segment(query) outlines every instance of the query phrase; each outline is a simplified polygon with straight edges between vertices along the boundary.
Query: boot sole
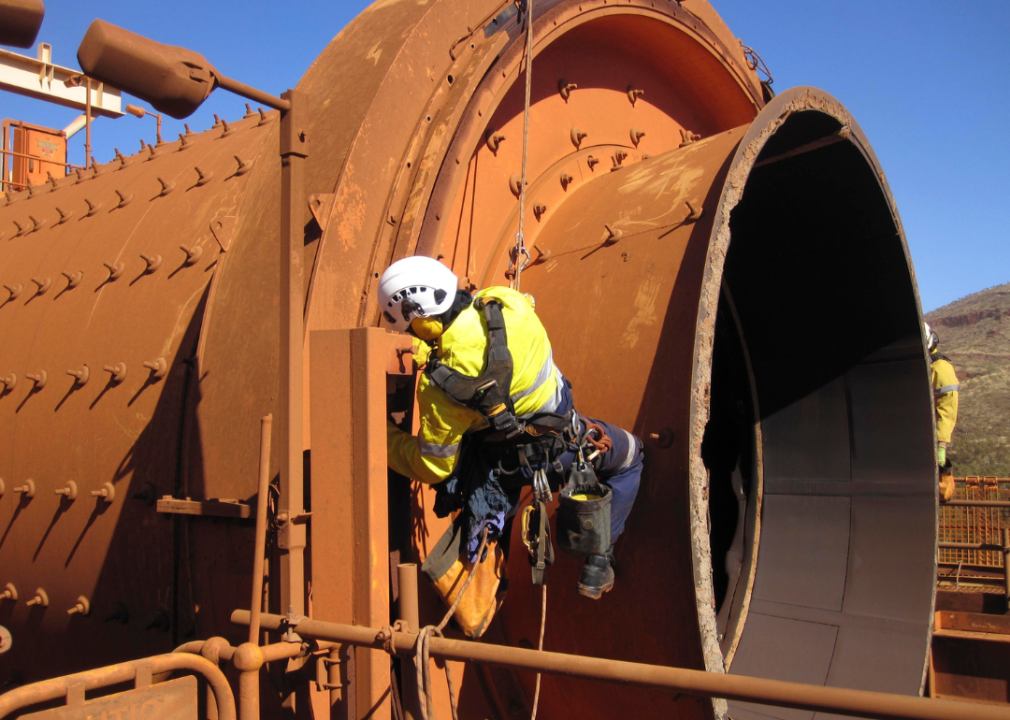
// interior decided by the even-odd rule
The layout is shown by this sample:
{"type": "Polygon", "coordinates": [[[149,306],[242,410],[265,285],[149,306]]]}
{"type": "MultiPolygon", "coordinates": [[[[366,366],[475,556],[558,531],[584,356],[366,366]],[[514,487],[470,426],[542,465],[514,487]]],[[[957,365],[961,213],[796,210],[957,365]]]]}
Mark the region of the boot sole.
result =
{"type": "Polygon", "coordinates": [[[577,586],[577,591],[579,594],[591,599],[600,599],[604,593],[609,592],[614,586],[614,581],[602,587],[592,587],[586,586],[580,583],[577,586]]]}

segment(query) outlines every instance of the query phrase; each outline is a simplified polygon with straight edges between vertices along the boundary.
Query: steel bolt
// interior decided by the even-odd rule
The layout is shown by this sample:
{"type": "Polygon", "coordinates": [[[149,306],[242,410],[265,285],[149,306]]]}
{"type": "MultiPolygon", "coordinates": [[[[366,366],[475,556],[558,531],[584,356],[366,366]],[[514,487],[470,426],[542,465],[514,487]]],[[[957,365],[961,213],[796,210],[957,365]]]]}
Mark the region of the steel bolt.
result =
{"type": "Polygon", "coordinates": [[[68,615],[80,614],[84,616],[90,615],[90,609],[91,611],[90,603],[87,597],[83,596],[78,596],[76,605],[66,611],[68,615]]]}
{"type": "Polygon", "coordinates": [[[633,143],[637,147],[641,140],[646,134],[645,132],[633,127],[630,131],[630,137],[633,143]]]}
{"type": "Polygon", "coordinates": [[[250,103],[245,103],[246,113],[243,117],[243,119],[247,119],[251,117],[255,117],[257,113],[251,109],[250,103]]]}
{"type": "Polygon", "coordinates": [[[184,251],[187,257],[184,263],[185,266],[191,266],[197,263],[202,256],[203,250],[202,246],[193,246],[192,248],[188,248],[185,246],[180,246],[180,249],[184,251]]]}
{"type": "Polygon", "coordinates": [[[89,209],[85,216],[86,217],[92,217],[98,213],[102,206],[100,203],[92,203],[89,199],[85,198],[85,202],[88,206],[89,209]]]}
{"type": "Polygon", "coordinates": [[[505,135],[498,132],[490,132],[487,137],[486,142],[487,147],[496,155],[500,145],[500,143],[506,139],[505,135]]]}
{"type": "Polygon", "coordinates": [[[30,374],[26,373],[26,378],[34,382],[35,390],[40,390],[45,387],[48,379],[47,371],[42,370],[37,374],[30,374]]]}
{"type": "Polygon", "coordinates": [[[44,218],[40,220],[33,216],[29,216],[29,218],[32,222],[33,226],[31,231],[34,232],[39,230],[46,224],[47,220],[44,218]]]}
{"type": "Polygon", "coordinates": [[[609,224],[605,224],[604,226],[608,234],[607,238],[604,242],[605,245],[610,245],[617,242],[623,238],[623,231],[619,229],[613,229],[609,224]]]}
{"type": "Polygon", "coordinates": [[[636,89],[632,86],[629,86],[627,93],[629,100],[634,108],[638,98],[639,98],[645,94],[644,90],[636,89]]]}
{"type": "Polygon", "coordinates": [[[600,160],[591,155],[587,157],[586,163],[590,170],[593,170],[596,164],[600,163],[600,160]]]}
{"type": "Polygon", "coordinates": [[[256,126],[261,126],[267,124],[272,120],[272,116],[268,116],[260,106],[258,112],[260,116],[260,119],[256,126]]]}
{"type": "Polygon", "coordinates": [[[110,383],[117,384],[125,380],[127,372],[127,366],[122,361],[113,366],[105,365],[103,369],[111,374],[110,383]]]}
{"type": "Polygon", "coordinates": [[[116,603],[116,605],[112,613],[103,619],[106,622],[118,622],[125,625],[129,623],[129,613],[127,607],[122,602],[116,603]]]}
{"type": "Polygon", "coordinates": [[[220,121],[223,131],[220,138],[228,137],[235,132],[228,124],[226,120],[222,118],[220,121]]]}
{"type": "MultiPolygon", "coordinates": [[[[159,176],[157,179],[162,187],[161,191],[159,192],[159,196],[163,197],[167,195],[175,189],[176,184],[167,182],[159,176]]],[[[184,134],[179,136],[184,139],[185,138],[184,134]]]]}
{"type": "Polygon", "coordinates": [[[511,192],[516,196],[514,197],[519,198],[521,194],[521,178],[518,173],[510,176],[509,181],[509,185],[511,192]]]}
{"type": "Polygon", "coordinates": [[[26,606],[31,606],[38,605],[42,607],[49,607],[49,600],[47,592],[41,588],[37,588],[35,595],[32,599],[26,602],[26,606]]]}
{"type": "Polygon", "coordinates": [[[27,225],[23,226],[15,220],[13,222],[17,228],[18,232],[13,237],[20,237],[30,231],[30,227],[27,225]]]}
{"type": "Polygon", "coordinates": [[[91,491],[91,495],[98,498],[107,503],[112,503],[115,497],[115,488],[110,482],[106,482],[101,485],[100,489],[91,491]]]}
{"type": "Polygon", "coordinates": [[[179,133],[180,143],[179,151],[184,150],[192,146],[187,139],[188,131],[188,124],[187,127],[187,134],[179,133]]]}
{"type": "Polygon", "coordinates": [[[588,137],[588,133],[582,131],[577,127],[572,127],[570,133],[570,137],[571,141],[577,150],[580,146],[582,141],[587,137],[588,137]]]}
{"type": "Polygon", "coordinates": [[[61,225],[70,220],[74,215],[73,211],[65,212],[57,206],[56,210],[60,217],[59,221],[55,224],[61,225]]]}
{"type": "Polygon", "coordinates": [[[564,79],[559,79],[558,86],[559,92],[564,101],[567,103],[571,94],[571,91],[578,89],[578,85],[574,83],[569,83],[564,79]]]}
{"type": "Polygon", "coordinates": [[[13,488],[13,492],[22,494],[24,498],[32,499],[35,495],[36,489],[33,479],[26,480],[24,485],[15,487],[13,488]]]}
{"type": "Polygon", "coordinates": [[[701,136],[689,130],[681,128],[680,132],[682,141],[679,147],[682,148],[700,139],[701,136]]]}
{"type": "Polygon", "coordinates": [[[78,487],[75,481],[71,480],[62,488],[54,490],[56,495],[64,496],[68,501],[73,502],[78,497],[78,487]]]}
{"type": "Polygon", "coordinates": [[[36,295],[43,295],[49,290],[51,286],[51,282],[50,278],[45,278],[44,280],[40,280],[36,278],[31,278],[31,282],[37,285],[36,295]]]}
{"type": "Polygon", "coordinates": [[[129,204],[135,197],[131,194],[125,194],[119,190],[115,190],[116,194],[119,196],[120,200],[116,207],[118,208],[123,208],[129,204]]]}
{"type": "Polygon", "coordinates": [[[233,175],[237,176],[241,176],[247,173],[252,169],[254,163],[255,162],[251,161],[247,163],[241,159],[241,157],[237,155],[234,155],[235,160],[238,162],[238,168],[233,175]]]}
{"type": "Polygon", "coordinates": [[[74,384],[77,386],[84,386],[90,378],[90,368],[85,364],[80,370],[68,370],[67,375],[75,377],[76,379],[74,384]]]}
{"type": "Polygon", "coordinates": [[[109,271],[109,281],[113,281],[121,277],[125,269],[125,265],[120,262],[114,263],[116,264],[104,263],[103,264],[109,271]]]}
{"type": "Polygon", "coordinates": [[[0,601],[5,600],[17,601],[18,597],[18,593],[16,588],[13,583],[8,582],[5,587],[5,591],[2,593],[0,593],[0,601]]]}
{"type": "Polygon", "coordinates": [[[16,388],[18,377],[14,372],[9,375],[4,377],[0,381],[4,386],[4,391],[10,391],[16,388]]]}
{"type": "Polygon", "coordinates": [[[72,274],[65,272],[60,273],[69,280],[68,281],[67,289],[72,289],[78,287],[82,281],[83,277],[83,270],[72,274]]]}
{"type": "Polygon", "coordinates": [[[150,507],[154,505],[157,498],[155,486],[151,482],[147,482],[142,486],[141,490],[133,494],[132,498],[143,502],[146,506],[150,507]]]}
{"type": "Polygon", "coordinates": [[[163,357],[160,357],[153,361],[147,361],[143,362],[143,366],[151,370],[151,379],[158,380],[164,378],[167,373],[167,363],[163,357]]]}
{"type": "Polygon", "coordinates": [[[16,300],[24,288],[21,284],[7,285],[2,286],[9,291],[9,296],[8,300],[11,301],[16,300]]]}
{"type": "Polygon", "coordinates": [[[213,172],[209,172],[205,174],[199,167],[195,167],[196,173],[197,171],[199,177],[196,183],[197,188],[206,184],[211,180],[213,176],[213,172]]]}
{"type": "Polygon", "coordinates": [[[156,151],[155,147],[150,144],[147,144],[146,147],[148,149],[149,153],[148,161],[154,160],[160,154],[156,151]]]}
{"type": "Polygon", "coordinates": [[[162,257],[159,253],[151,256],[141,253],[140,257],[146,262],[147,266],[144,272],[149,274],[154,272],[162,265],[162,257]]]}
{"type": "Polygon", "coordinates": [[[563,189],[566,190],[569,185],[573,183],[574,179],[572,175],[565,173],[561,173],[560,179],[563,189]]]}
{"type": "Polygon", "coordinates": [[[126,157],[121,154],[118,148],[114,148],[115,150],[115,157],[121,162],[120,169],[124,168],[129,162],[126,157]]]}
{"type": "Polygon", "coordinates": [[[547,210],[547,206],[542,203],[538,203],[534,205],[534,214],[538,222],[544,214],[545,214],[547,210]]]}

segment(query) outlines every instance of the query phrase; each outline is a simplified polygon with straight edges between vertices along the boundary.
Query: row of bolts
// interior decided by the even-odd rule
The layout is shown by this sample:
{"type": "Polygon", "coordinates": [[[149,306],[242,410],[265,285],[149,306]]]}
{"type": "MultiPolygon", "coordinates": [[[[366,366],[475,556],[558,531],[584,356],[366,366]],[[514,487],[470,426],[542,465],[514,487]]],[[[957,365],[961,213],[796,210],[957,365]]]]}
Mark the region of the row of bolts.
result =
{"type": "MultiPolygon", "coordinates": [[[[47,220],[29,215],[30,224],[13,221],[18,231],[11,237],[21,237],[40,230],[47,224],[47,220]]],[[[48,182],[29,187],[29,197],[34,197],[48,184],[50,193],[58,189],[56,178],[49,171],[48,182]]],[[[77,169],[75,185],[104,173],[105,168],[93,162],[91,176],[85,176],[85,169],[77,169]]],[[[198,166],[194,166],[198,177],[193,187],[201,187],[209,183],[214,176],[214,172],[205,172],[198,166]]],[[[232,176],[243,176],[253,168],[253,162],[246,162],[240,156],[234,155],[238,165],[232,176]]],[[[134,199],[134,195],[115,190],[119,200],[112,210],[124,208],[134,199]]],[[[167,181],[158,176],[161,189],[157,197],[164,197],[176,189],[176,183],[167,181]]],[[[215,114],[215,127],[219,125],[223,127],[222,138],[232,135],[235,131],[226,121],[215,114]]],[[[193,133],[186,123],[186,133],[179,133],[180,145],[178,152],[193,146],[187,138],[193,133]]],[[[102,205],[85,198],[88,210],[83,217],[93,217],[101,210],[102,205]]],[[[65,212],[57,206],[56,210],[60,217],[54,226],[63,225],[75,215],[73,211],[65,212]]],[[[158,157],[157,147],[141,141],[142,150],[147,148],[150,154],[147,159],[152,160],[158,157]]],[[[119,169],[123,169],[132,162],[116,148],[116,158],[120,163],[119,169]]],[[[257,126],[266,125],[271,119],[260,107],[259,114],[261,119],[257,126]]],[[[6,192],[7,204],[15,201],[16,195],[6,192]]],[[[247,103],[247,113],[244,118],[256,116],[247,103]]],[[[190,249],[182,248],[189,255],[190,249]]],[[[0,240],[6,233],[0,232],[0,240]]],[[[195,263],[197,258],[186,264],[195,263]]]]}
{"type": "MultiPolygon", "coordinates": [[[[91,609],[90,602],[88,598],[84,596],[79,596],[75,605],[66,611],[68,615],[80,614],[84,616],[89,616],[91,609]]],[[[28,607],[34,606],[48,607],[50,603],[48,593],[42,588],[37,588],[34,597],[25,603],[28,607]]],[[[10,600],[16,602],[18,599],[18,592],[13,583],[7,583],[4,592],[0,593],[0,602],[10,600]]]]}
{"type": "MultiPolygon", "coordinates": [[[[149,381],[154,382],[162,379],[167,375],[168,367],[166,360],[161,356],[152,361],[143,361],[142,366],[150,370],[149,381]]],[[[103,366],[104,371],[110,373],[110,383],[117,385],[123,382],[127,375],[127,366],[123,361],[112,365],[103,366]]],[[[74,378],[74,388],[80,388],[87,384],[91,376],[91,372],[89,366],[85,364],[79,370],[69,369],[66,374],[74,378]]],[[[26,373],[25,377],[34,383],[33,391],[40,391],[45,388],[48,382],[48,373],[44,369],[37,373],[26,373]]],[[[0,377],[0,394],[12,391],[16,388],[18,381],[17,373],[12,373],[6,376],[0,377]]]]}
{"type": "MultiPolygon", "coordinates": [[[[28,186],[28,196],[33,197],[45,191],[47,184],[50,192],[58,190],[57,179],[48,171],[48,180],[42,184],[28,186]]],[[[76,169],[77,179],[75,183],[80,183],[104,173],[107,167],[92,161],[91,168],[92,172],[91,176],[85,176],[86,169],[76,169]]],[[[228,137],[235,133],[235,129],[229,126],[226,120],[214,114],[215,122],[212,128],[221,126],[224,130],[218,139],[228,137]]],[[[157,145],[152,145],[141,139],[141,152],[146,149],[150,152],[147,160],[152,160],[160,155],[157,148],[166,143],[159,139],[157,145]]],[[[179,152],[193,146],[188,138],[194,134],[187,122],[184,133],[179,133],[180,143],[179,152]]],[[[251,169],[253,163],[246,163],[236,154],[239,168],[235,175],[243,175],[251,169]]],[[[118,148],[115,148],[116,159],[120,162],[119,170],[132,163],[132,159],[122,155],[118,148]]],[[[272,117],[259,108],[258,112],[260,120],[256,127],[265,125],[272,121],[272,117]]],[[[204,174],[197,166],[197,172],[200,178],[199,186],[206,184],[213,177],[213,173],[204,174]]],[[[162,195],[166,195],[176,186],[159,179],[163,188],[162,195]]],[[[6,194],[7,204],[14,202],[20,195],[8,191],[6,194]]],[[[243,120],[257,115],[247,102],[246,107],[247,111],[243,120]]],[[[121,203],[117,207],[122,207],[130,201],[122,201],[125,196],[120,193],[121,203]]],[[[39,229],[39,225],[26,230],[30,232],[39,229]]]]}
{"type": "MultiPolygon", "coordinates": [[[[69,615],[79,614],[83,616],[89,616],[91,612],[91,604],[89,599],[83,595],[78,597],[76,603],[65,612],[69,615]]],[[[170,626],[170,620],[166,611],[160,608],[155,614],[153,621],[147,626],[148,630],[153,629],[168,630],[170,626]]],[[[123,603],[117,603],[112,613],[104,619],[108,622],[117,621],[126,625],[129,621],[129,611],[123,603]]],[[[38,606],[44,608],[49,607],[50,601],[47,591],[42,588],[37,588],[33,597],[24,604],[28,607],[38,606]]],[[[0,603],[7,601],[17,602],[19,595],[17,588],[13,583],[8,582],[3,592],[0,592],[0,603]]]]}
{"type": "MultiPolygon", "coordinates": [[[[160,380],[167,374],[167,362],[159,357],[154,361],[144,362],[142,366],[151,369],[151,379],[160,380]]],[[[115,487],[107,481],[100,489],[91,491],[91,495],[109,504],[115,499],[115,487]]],[[[125,380],[127,371],[125,363],[120,362],[113,366],[104,366],[104,370],[112,374],[111,381],[117,384],[125,380]]],[[[62,488],[54,490],[56,494],[72,502],[78,497],[78,486],[72,479],[62,488]]],[[[90,614],[90,602],[86,596],[79,596],[75,605],[67,611],[68,615],[80,614],[86,616],[90,614]]],[[[49,607],[49,596],[43,588],[37,588],[34,597],[26,602],[26,606],[49,607]]],[[[90,368],[86,365],[80,370],[68,370],[67,374],[74,377],[76,386],[84,386],[90,378],[90,368]]],[[[186,254],[185,266],[193,265],[201,258],[203,249],[198,246],[190,248],[179,246],[186,254]]],[[[36,491],[34,480],[29,478],[24,485],[15,487],[13,491],[29,499],[34,498],[36,491]]],[[[44,370],[37,374],[26,374],[26,378],[33,381],[37,391],[42,389],[47,385],[48,373],[44,370]]],[[[17,237],[41,229],[46,223],[31,216],[32,228],[27,228],[14,221],[18,229],[17,237]]],[[[147,274],[156,271],[162,263],[161,255],[141,255],[147,264],[147,274]]],[[[122,263],[103,263],[110,273],[109,281],[118,279],[126,269],[122,263]]],[[[7,583],[4,592],[0,593],[0,601],[18,599],[17,588],[11,583],[7,583]]],[[[83,271],[72,274],[62,273],[68,280],[68,290],[77,287],[83,279],[83,271]]],[[[17,374],[12,374],[0,379],[6,392],[13,390],[17,383],[17,374]]],[[[48,278],[42,281],[32,278],[37,287],[37,295],[44,295],[52,284],[48,278]]],[[[9,302],[17,299],[24,287],[20,285],[3,285],[9,292],[9,302]]],[[[198,175],[197,186],[205,185],[213,177],[213,173],[204,173],[196,166],[198,175]]],[[[239,167],[235,174],[243,175],[253,167],[236,155],[239,167]]],[[[223,125],[222,138],[233,133],[226,121],[215,116],[215,125],[223,125]]],[[[116,208],[124,207],[133,199],[133,195],[125,195],[117,190],[120,201],[116,208]]],[[[157,178],[163,187],[160,196],[168,195],[176,185],[167,183],[161,178],[157,178]]],[[[192,132],[186,124],[186,134],[180,134],[180,151],[189,147],[186,136],[192,132]]],[[[101,207],[85,199],[89,209],[86,217],[94,216],[101,207]]],[[[60,218],[57,225],[62,224],[70,219],[74,213],[65,213],[57,207],[60,218]]],[[[260,126],[270,121],[260,107],[260,126]]],[[[117,148],[116,155],[124,168],[128,163],[117,148]]],[[[146,145],[150,152],[150,159],[155,156],[155,147],[146,145]]],[[[5,493],[4,483],[0,478],[0,497],[5,493]]],[[[52,189],[56,188],[55,180],[50,173],[49,178],[52,189]]],[[[83,180],[83,171],[78,170],[78,183],[83,180]]],[[[247,118],[253,113],[247,104],[247,118]]],[[[93,176],[101,173],[96,165],[93,176]]]]}
{"type": "MultiPolygon", "coordinates": [[[[143,274],[151,274],[157,271],[163,264],[163,257],[159,254],[149,255],[141,252],[140,257],[146,264],[143,274]]],[[[183,267],[189,267],[195,264],[201,259],[204,249],[200,246],[190,247],[180,246],[181,250],[186,254],[186,258],[183,262],[183,267]]],[[[104,267],[109,271],[109,275],[104,282],[111,282],[120,278],[125,273],[125,264],[121,262],[112,263],[104,262],[104,267]]],[[[45,295],[52,287],[51,277],[31,278],[31,282],[36,285],[35,297],[45,295]]],[[[64,291],[73,289],[79,286],[83,280],[84,271],[78,271],[74,273],[64,272],[60,273],[67,279],[67,285],[64,291]]],[[[19,283],[2,285],[9,293],[6,302],[12,302],[18,298],[24,290],[24,286],[19,283]]]]}

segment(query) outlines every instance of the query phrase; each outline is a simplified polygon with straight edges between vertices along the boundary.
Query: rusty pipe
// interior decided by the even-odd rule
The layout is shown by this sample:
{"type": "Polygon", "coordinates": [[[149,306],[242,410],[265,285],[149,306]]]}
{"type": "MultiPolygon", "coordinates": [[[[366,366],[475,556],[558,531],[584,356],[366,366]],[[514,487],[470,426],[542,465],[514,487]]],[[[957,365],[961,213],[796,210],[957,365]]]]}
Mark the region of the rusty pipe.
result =
{"type": "Polygon", "coordinates": [[[82,684],[85,691],[135,680],[139,669],[149,670],[153,674],[180,670],[189,671],[202,675],[207,682],[216,702],[217,713],[220,720],[236,720],[235,699],[227,680],[219,668],[205,658],[187,653],[169,653],[56,678],[23,686],[0,695],[0,719],[31,705],[65,697],[70,687],[82,684]]]}
{"type": "Polygon", "coordinates": [[[221,74],[215,70],[214,75],[218,86],[228,91],[253,101],[281,111],[289,111],[292,106],[290,99],[284,99],[274,96],[221,74]]]}
{"type": "MultiPolygon", "coordinates": [[[[700,697],[717,698],[881,720],[1010,720],[1010,709],[949,701],[781,681],[541,651],[433,637],[430,642],[430,655],[451,660],[482,663],[557,675],[587,678],[667,690],[700,697]]],[[[312,637],[380,649],[382,645],[378,629],[305,619],[291,628],[302,637],[312,637]]],[[[414,633],[395,632],[392,643],[396,654],[410,655],[418,637],[414,633]]],[[[263,626],[273,630],[279,629],[286,623],[283,616],[263,613],[261,620],[263,626]]],[[[249,610],[235,610],[231,620],[240,625],[249,623],[249,610]]]]}
{"type": "Polygon", "coordinates": [[[251,609],[252,615],[249,627],[249,643],[258,644],[260,621],[263,599],[263,582],[267,525],[267,514],[270,476],[271,439],[273,415],[269,414],[261,419],[261,427],[258,494],[254,550],[253,579],[251,609]]]}
{"type": "Polygon", "coordinates": [[[951,500],[943,502],[943,506],[966,507],[979,507],[1010,508],[1010,501],[975,500],[951,500]]]}
{"type": "Polygon", "coordinates": [[[8,150],[0,148],[0,153],[16,157],[27,159],[34,159],[43,162],[64,167],[76,169],[83,169],[82,166],[56,161],[45,157],[8,150]]]}
{"type": "MultiPolygon", "coordinates": [[[[417,574],[417,565],[413,563],[404,563],[397,566],[399,595],[398,602],[398,615],[409,633],[417,633],[419,629],[419,616],[417,574]]],[[[403,666],[401,691],[404,720],[415,720],[422,717],[413,657],[409,656],[400,660],[403,666]]]]}
{"type": "Polygon", "coordinates": [[[947,542],[939,542],[938,547],[942,549],[984,550],[987,551],[1001,551],[1004,549],[1003,545],[991,543],[969,543],[947,542]]]}

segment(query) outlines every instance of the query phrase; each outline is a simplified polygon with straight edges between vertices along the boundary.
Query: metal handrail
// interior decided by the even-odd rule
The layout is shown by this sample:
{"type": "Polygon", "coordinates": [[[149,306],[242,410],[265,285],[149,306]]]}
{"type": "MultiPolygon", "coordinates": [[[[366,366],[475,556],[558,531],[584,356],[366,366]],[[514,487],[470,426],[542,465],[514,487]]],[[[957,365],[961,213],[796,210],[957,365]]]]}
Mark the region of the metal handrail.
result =
{"type": "Polygon", "coordinates": [[[22,153],[17,152],[0,148],[0,154],[4,154],[27,159],[33,159],[48,163],[74,169],[84,169],[83,166],[79,166],[63,162],[56,161],[45,157],[22,153]]]}
{"type": "MultiPolygon", "coordinates": [[[[551,674],[580,677],[669,690],[700,697],[719,698],[866,718],[916,720],[1010,720],[1010,710],[1000,707],[764,679],[533,650],[475,642],[432,637],[430,641],[430,655],[452,660],[469,661],[551,674]]],[[[384,650],[386,639],[379,629],[303,619],[292,625],[283,615],[261,614],[261,628],[273,630],[290,630],[301,636],[384,650]]],[[[393,632],[389,648],[398,655],[413,657],[417,634],[410,632],[393,632]]],[[[242,625],[250,624],[249,610],[235,610],[231,622],[242,625]]]]}
{"type": "Polygon", "coordinates": [[[226,678],[215,664],[200,656],[184,653],[173,653],[128,662],[43,681],[23,686],[0,695],[0,720],[31,705],[66,697],[73,689],[82,687],[85,691],[136,680],[140,671],[145,675],[180,670],[192,671],[203,676],[208,683],[216,703],[219,720],[236,720],[235,698],[226,678]]]}

